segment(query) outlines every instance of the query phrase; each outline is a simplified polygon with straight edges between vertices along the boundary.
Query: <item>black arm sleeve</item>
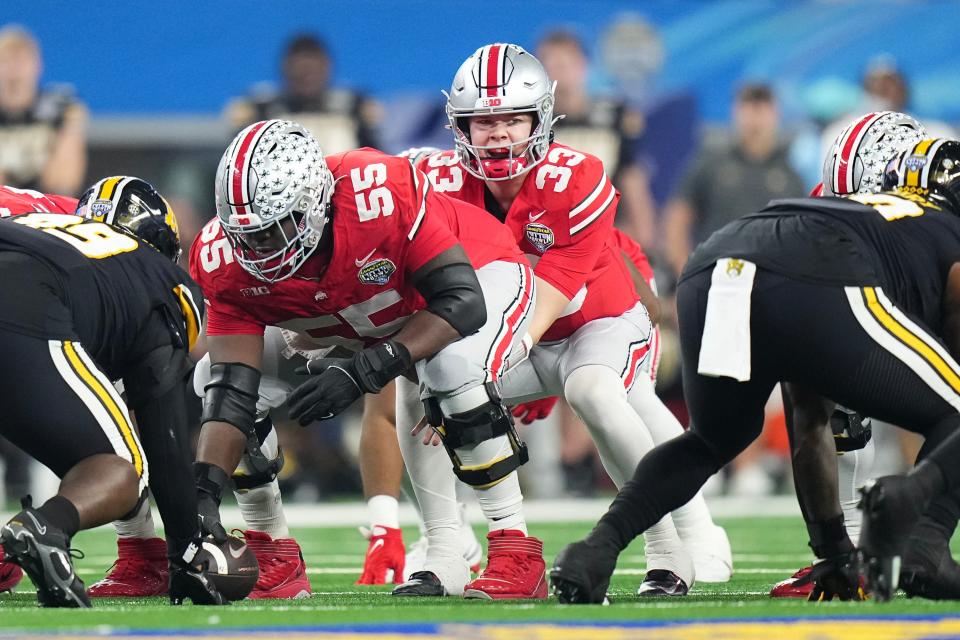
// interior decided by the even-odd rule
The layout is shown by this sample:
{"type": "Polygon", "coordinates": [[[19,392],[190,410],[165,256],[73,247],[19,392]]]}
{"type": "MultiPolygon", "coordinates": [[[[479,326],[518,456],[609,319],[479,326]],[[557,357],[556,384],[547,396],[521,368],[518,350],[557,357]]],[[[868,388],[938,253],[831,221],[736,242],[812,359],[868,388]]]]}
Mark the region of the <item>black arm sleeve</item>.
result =
{"type": "Polygon", "coordinates": [[[163,521],[170,557],[179,557],[191,541],[199,536],[197,500],[188,427],[187,394],[194,394],[188,374],[160,396],[143,401],[135,410],[141,440],[149,465],[149,484],[163,521]]]}
{"type": "Polygon", "coordinates": [[[486,307],[481,288],[475,271],[469,263],[454,263],[439,267],[428,272],[417,282],[416,287],[426,301],[428,310],[448,322],[461,336],[465,337],[478,331],[486,322],[486,307]]]}

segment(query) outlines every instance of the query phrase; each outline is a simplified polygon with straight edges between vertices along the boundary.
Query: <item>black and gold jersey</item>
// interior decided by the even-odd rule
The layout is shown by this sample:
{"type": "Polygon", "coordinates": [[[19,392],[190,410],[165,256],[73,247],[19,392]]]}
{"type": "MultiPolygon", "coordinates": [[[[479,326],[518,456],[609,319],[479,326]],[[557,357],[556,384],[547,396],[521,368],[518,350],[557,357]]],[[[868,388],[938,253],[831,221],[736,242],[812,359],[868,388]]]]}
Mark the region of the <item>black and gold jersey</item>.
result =
{"type": "Polygon", "coordinates": [[[945,283],[951,266],[960,262],[960,218],[918,195],[899,193],[860,194],[837,198],[818,198],[775,200],[762,210],[731,222],[715,233],[692,254],[681,278],[686,278],[712,266],[719,258],[739,258],[748,260],[763,268],[804,281],[841,286],[879,286],[901,309],[918,317],[934,330],[941,326],[941,306],[945,283]]]}
{"type": "Polygon", "coordinates": [[[199,336],[204,310],[201,290],[188,274],[152,247],[109,225],[68,214],[33,213],[0,220],[0,267],[4,274],[0,281],[0,326],[10,331],[56,340],[79,340],[98,366],[113,380],[123,379],[129,393],[142,396],[164,393],[172,381],[181,377],[191,366],[186,354],[199,336]],[[157,353],[167,354],[158,362],[157,353]]]}

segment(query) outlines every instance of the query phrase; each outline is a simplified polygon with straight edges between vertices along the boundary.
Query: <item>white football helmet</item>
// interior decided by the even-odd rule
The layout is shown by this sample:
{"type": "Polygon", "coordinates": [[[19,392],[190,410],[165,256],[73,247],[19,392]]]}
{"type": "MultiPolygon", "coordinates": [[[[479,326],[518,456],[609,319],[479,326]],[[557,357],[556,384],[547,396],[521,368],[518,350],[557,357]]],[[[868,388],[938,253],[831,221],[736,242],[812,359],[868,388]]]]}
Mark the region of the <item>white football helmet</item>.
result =
{"type": "Polygon", "coordinates": [[[823,196],[859,193],[875,193],[881,190],[884,171],[888,161],[906,147],[926,137],[925,129],[917,120],[903,113],[888,111],[865,114],[851,122],[836,139],[826,157],[823,169],[823,196]]]}
{"type": "Polygon", "coordinates": [[[524,174],[544,159],[552,139],[552,126],[559,118],[553,116],[555,82],[551,82],[540,62],[518,45],[495,43],[480,48],[465,61],[456,73],[449,93],[443,92],[447,99],[446,110],[450,127],[454,133],[454,145],[460,162],[466,171],[481,179],[491,181],[509,180],[524,174]],[[534,119],[531,136],[515,145],[527,144],[521,155],[514,156],[512,147],[507,158],[489,158],[482,155],[483,151],[502,148],[502,145],[477,146],[471,143],[468,118],[473,116],[506,113],[533,113],[534,119]]]}
{"type": "Polygon", "coordinates": [[[217,171],[215,190],[217,215],[227,237],[230,241],[238,264],[252,275],[266,282],[277,282],[293,275],[317,247],[328,219],[329,204],[333,194],[334,181],[318,143],[304,127],[294,122],[281,120],[267,120],[252,124],[239,133],[224,153],[217,171]]]}

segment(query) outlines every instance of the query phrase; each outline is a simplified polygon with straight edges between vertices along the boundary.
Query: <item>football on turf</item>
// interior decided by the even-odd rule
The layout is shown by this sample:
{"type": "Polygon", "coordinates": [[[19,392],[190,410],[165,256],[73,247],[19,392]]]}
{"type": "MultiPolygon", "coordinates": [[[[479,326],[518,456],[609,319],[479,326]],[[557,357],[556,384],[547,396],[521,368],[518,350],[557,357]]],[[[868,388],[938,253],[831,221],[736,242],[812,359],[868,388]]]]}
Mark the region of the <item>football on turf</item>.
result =
{"type": "Polygon", "coordinates": [[[218,544],[210,537],[205,538],[202,544],[202,552],[206,552],[207,575],[224,597],[230,601],[241,600],[251,592],[259,576],[258,564],[255,556],[243,540],[229,535],[225,543],[218,544]]]}

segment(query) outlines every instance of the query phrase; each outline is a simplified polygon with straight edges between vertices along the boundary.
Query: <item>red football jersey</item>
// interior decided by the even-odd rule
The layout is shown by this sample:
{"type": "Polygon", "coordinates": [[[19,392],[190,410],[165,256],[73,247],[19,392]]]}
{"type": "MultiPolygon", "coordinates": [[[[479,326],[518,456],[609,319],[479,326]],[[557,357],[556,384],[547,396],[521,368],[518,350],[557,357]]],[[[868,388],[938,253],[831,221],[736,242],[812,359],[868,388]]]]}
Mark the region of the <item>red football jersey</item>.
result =
{"type": "Polygon", "coordinates": [[[45,194],[34,190],[22,189],[0,185],[0,217],[7,217],[35,212],[63,213],[72,214],[76,211],[77,199],[64,196],[45,194]]]}
{"type": "MultiPolygon", "coordinates": [[[[613,234],[613,221],[620,196],[605,174],[600,159],[559,144],[551,144],[545,160],[528,173],[504,220],[520,247],[531,259],[536,275],[561,291],[571,302],[542,338],[547,342],[564,339],[585,323],[598,318],[619,316],[635,304],[638,298],[613,234]]],[[[418,165],[428,176],[435,189],[481,207],[485,206],[485,183],[462,169],[453,151],[442,151],[421,160],[418,165]]]]}
{"type": "Polygon", "coordinates": [[[630,260],[642,277],[648,282],[655,278],[653,270],[640,244],[638,243],[620,229],[614,228],[614,234],[617,245],[621,252],[627,255],[630,260]]]}
{"type": "Polygon", "coordinates": [[[398,332],[412,313],[423,306],[422,298],[410,282],[410,276],[435,256],[460,243],[476,268],[495,260],[520,261],[524,259],[508,231],[483,211],[434,193],[424,175],[412,169],[408,161],[367,148],[327,157],[327,162],[336,182],[331,219],[324,233],[334,235],[330,253],[315,252],[291,278],[268,284],[247,273],[235,262],[230,244],[216,218],[207,223],[191,249],[190,273],[201,286],[207,299],[208,335],[260,334],[267,325],[278,326],[310,335],[318,346],[340,345],[355,350],[380,342],[398,332]]]}

